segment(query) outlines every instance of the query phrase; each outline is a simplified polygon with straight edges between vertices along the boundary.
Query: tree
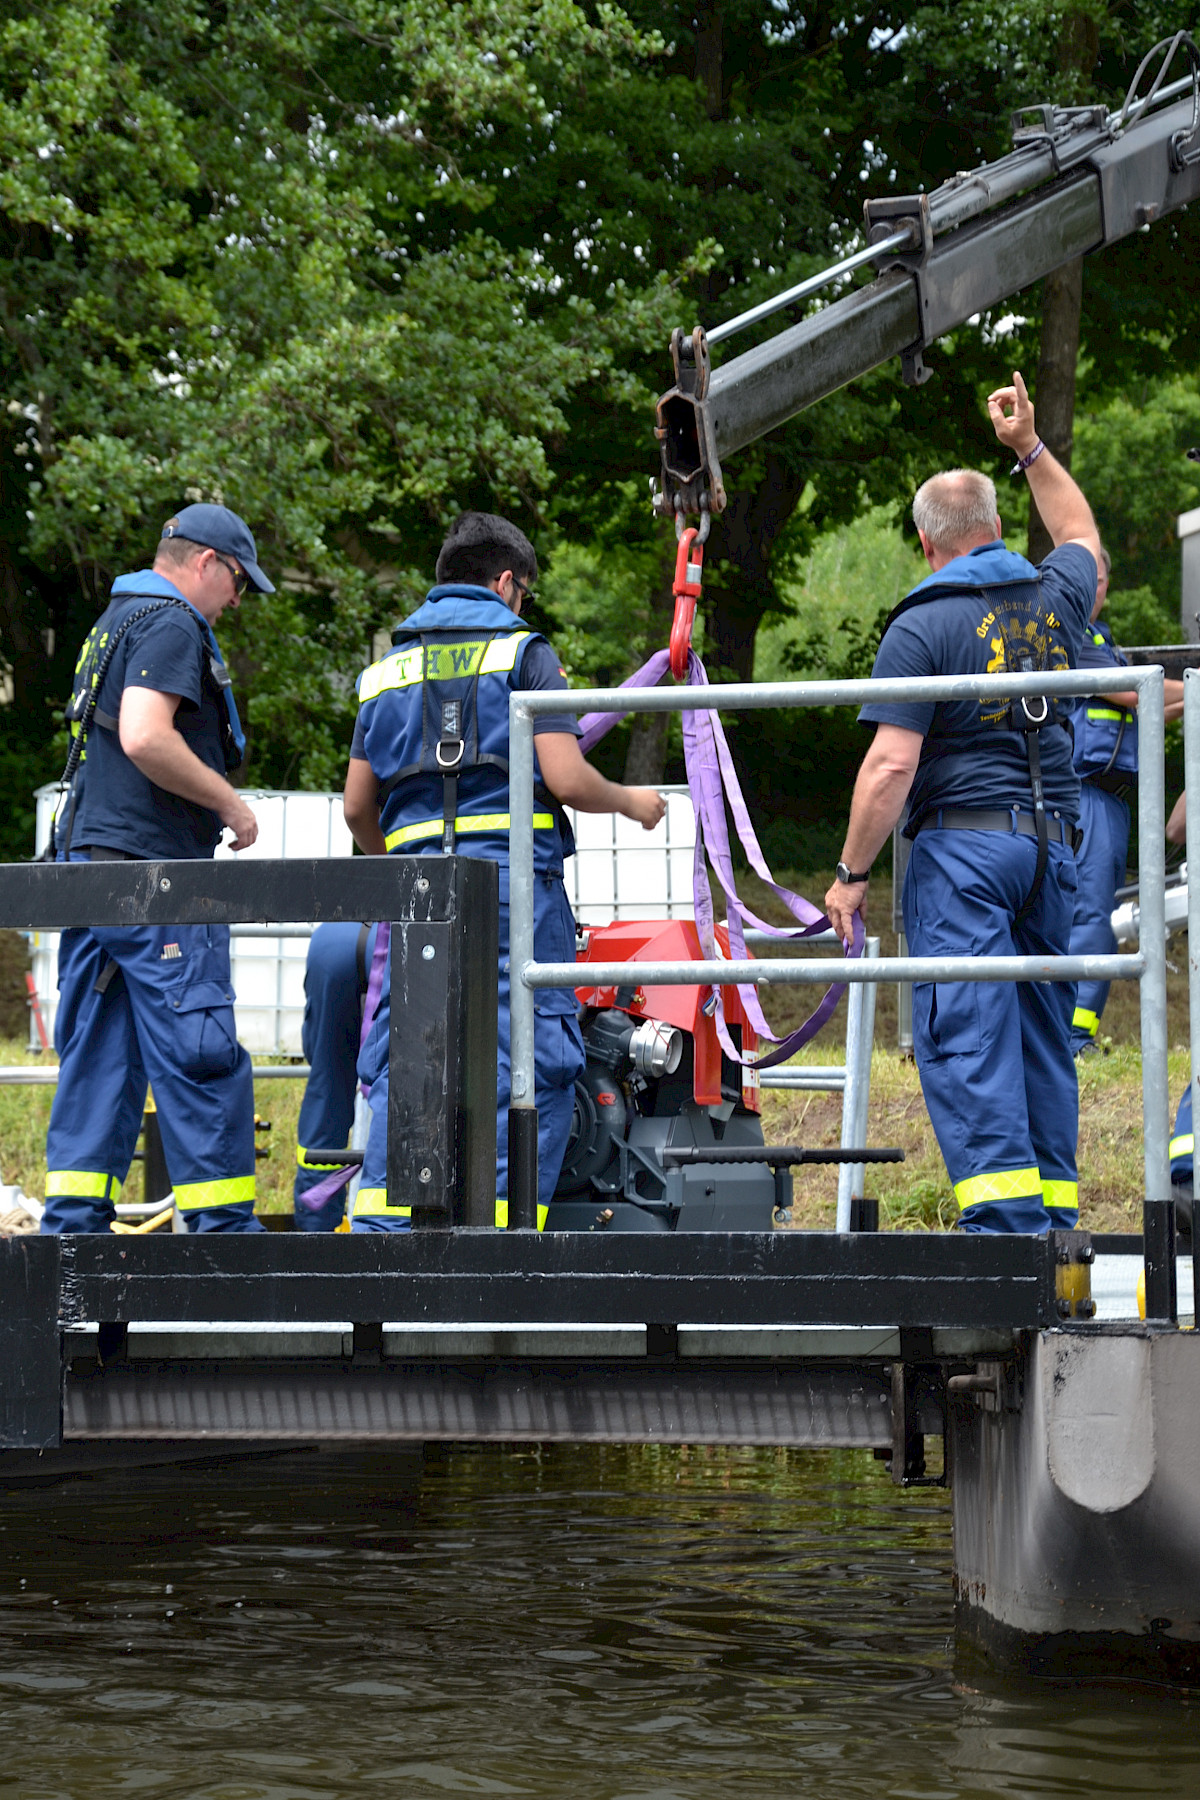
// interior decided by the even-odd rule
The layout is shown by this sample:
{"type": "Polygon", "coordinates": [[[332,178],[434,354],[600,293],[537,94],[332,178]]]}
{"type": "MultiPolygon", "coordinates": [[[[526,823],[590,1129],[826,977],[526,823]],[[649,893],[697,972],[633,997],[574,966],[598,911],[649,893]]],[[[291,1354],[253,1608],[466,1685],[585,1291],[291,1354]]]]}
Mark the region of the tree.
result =
{"type": "Polygon", "coordinates": [[[231,646],[249,687],[254,778],[318,785],[338,778],[348,742],[352,675],[453,513],[468,503],[534,510],[551,477],[545,445],[564,429],[563,400],[581,382],[603,392],[612,355],[590,329],[589,310],[565,295],[555,329],[529,302],[543,300],[544,272],[528,249],[501,245],[482,223],[490,193],[463,170],[462,145],[496,121],[543,116],[542,82],[604,77],[622,58],[654,49],[611,7],[593,23],[571,1],[494,0],[487,6],[348,0],[336,10],[298,0],[199,9],[185,1],[53,0],[38,11],[0,4],[0,126],[11,156],[0,179],[0,354],[6,410],[0,417],[0,654],[14,673],[10,730],[46,752],[78,644],[117,569],[144,564],[160,523],[184,498],[225,499],[252,521],[266,568],[283,573],[277,600],[247,607],[231,646]],[[433,199],[455,206],[460,227],[445,244],[423,244],[419,225],[433,199]]]}

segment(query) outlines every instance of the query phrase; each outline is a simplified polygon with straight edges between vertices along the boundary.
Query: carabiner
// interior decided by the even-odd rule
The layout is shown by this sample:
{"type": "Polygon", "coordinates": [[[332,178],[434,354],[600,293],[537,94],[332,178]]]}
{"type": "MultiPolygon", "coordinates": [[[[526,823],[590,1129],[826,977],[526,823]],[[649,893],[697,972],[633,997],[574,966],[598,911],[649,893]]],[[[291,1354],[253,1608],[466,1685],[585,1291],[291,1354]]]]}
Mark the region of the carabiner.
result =
{"type": "MultiPolygon", "coordinates": [[[[670,671],[677,681],[685,681],[697,602],[701,594],[703,567],[703,538],[696,528],[690,527],[680,533],[673,590],[675,607],[670,639],[670,671]]],[[[707,523],[707,515],[703,515],[703,523],[707,523]]]]}

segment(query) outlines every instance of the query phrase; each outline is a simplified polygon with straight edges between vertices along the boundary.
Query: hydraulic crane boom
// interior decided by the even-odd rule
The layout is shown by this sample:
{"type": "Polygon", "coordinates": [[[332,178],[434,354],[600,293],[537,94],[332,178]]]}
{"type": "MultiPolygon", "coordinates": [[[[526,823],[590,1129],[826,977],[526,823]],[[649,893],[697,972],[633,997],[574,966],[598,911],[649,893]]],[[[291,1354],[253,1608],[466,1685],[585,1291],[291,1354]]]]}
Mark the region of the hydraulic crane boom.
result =
{"type": "Polygon", "coordinates": [[[898,355],[909,383],[929,377],[921,354],[935,339],[1078,257],[1098,250],[1200,198],[1200,50],[1183,32],[1155,47],[1142,62],[1120,112],[1110,115],[1104,107],[1026,109],[1014,119],[1014,151],[1001,160],[953,178],[931,193],[866,201],[866,246],[843,262],[713,331],[672,334],[676,384],[658,401],[656,432],[662,447],[662,479],[654,503],[666,515],[719,514],[726,504],[721,461],[845,384],[898,355]],[[876,279],[713,371],[708,348],[870,261],[879,269],[876,279]],[[1178,50],[1188,59],[1190,74],[1168,86],[1163,80],[1178,50]],[[1138,93],[1143,74],[1162,51],[1162,63],[1144,96],[1138,93]]]}

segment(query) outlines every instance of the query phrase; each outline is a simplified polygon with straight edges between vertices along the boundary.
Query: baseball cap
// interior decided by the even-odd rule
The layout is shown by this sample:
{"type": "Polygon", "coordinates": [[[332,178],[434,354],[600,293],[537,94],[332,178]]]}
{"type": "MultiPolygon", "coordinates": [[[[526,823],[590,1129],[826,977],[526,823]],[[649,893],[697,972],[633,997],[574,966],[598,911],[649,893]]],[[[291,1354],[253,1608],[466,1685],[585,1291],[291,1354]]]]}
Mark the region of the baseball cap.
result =
{"type": "Polygon", "coordinates": [[[276,591],[257,563],[255,540],[245,522],[235,513],[223,506],[210,504],[190,504],[164,523],[162,538],[183,538],[234,558],[246,572],[254,589],[264,594],[276,591]]]}

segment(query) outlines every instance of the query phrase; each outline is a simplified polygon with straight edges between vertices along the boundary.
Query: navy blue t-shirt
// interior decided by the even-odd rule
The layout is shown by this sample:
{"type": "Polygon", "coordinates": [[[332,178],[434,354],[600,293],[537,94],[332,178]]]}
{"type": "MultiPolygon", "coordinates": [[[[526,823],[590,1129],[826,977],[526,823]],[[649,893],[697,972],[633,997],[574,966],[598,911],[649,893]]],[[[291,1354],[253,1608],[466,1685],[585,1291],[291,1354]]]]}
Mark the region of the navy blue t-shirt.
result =
{"type": "MultiPolygon", "coordinates": [[[[211,858],[223,827],[215,813],[163,790],[141,773],[121,748],[117,732],[93,723],[87,737],[81,797],[72,832],[72,845],[111,848],[151,860],[211,858]]],[[[181,696],[174,727],[202,763],[224,776],[224,701],[208,674],[209,649],[203,620],[190,607],[163,606],[131,626],[119,642],[98,698],[98,709],[117,718],[124,689],[138,687],[181,696]]],[[[146,572],[122,579],[114,585],[114,599],[98,623],[101,629],[116,628],[124,616],[156,598],[180,595],[165,578],[146,572]]]]}
{"type": "MultiPolygon", "coordinates": [[[[907,835],[912,836],[926,812],[945,807],[986,810],[1033,806],[1024,734],[1006,728],[996,701],[963,700],[940,703],[867,702],[858,716],[862,724],[893,724],[922,734],[924,741],[911,792],[907,835]]],[[[1001,672],[1006,663],[991,601],[1007,583],[1033,582],[1036,572],[1030,564],[997,543],[972,550],[920,585],[922,589],[946,586],[947,592],[905,611],[885,631],[872,671],[874,678],[1001,672]]],[[[1089,551],[1070,543],[1050,553],[1040,567],[1042,600],[1046,613],[1045,644],[1040,646],[1050,669],[1075,667],[1096,594],[1096,562],[1089,551]]],[[[1046,806],[1074,824],[1079,816],[1079,781],[1073,767],[1070,735],[1064,726],[1054,726],[1039,734],[1046,806]]]]}

